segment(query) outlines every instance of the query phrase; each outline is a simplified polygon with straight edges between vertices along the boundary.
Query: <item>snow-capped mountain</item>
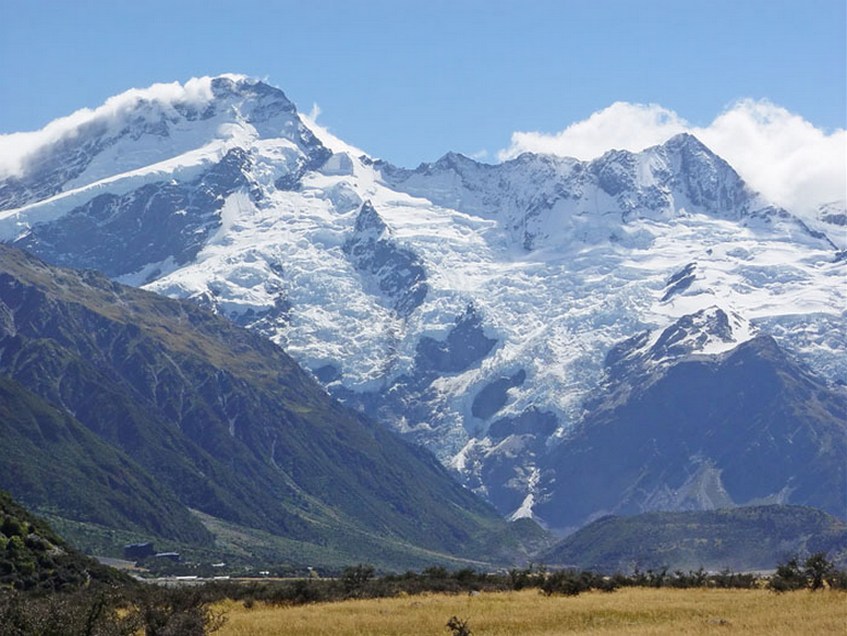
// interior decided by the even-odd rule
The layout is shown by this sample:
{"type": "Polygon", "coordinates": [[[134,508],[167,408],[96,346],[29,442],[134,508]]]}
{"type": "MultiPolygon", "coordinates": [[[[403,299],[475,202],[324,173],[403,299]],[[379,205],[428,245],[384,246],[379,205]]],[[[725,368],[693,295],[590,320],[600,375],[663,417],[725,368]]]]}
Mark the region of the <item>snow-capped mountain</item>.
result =
{"type": "Polygon", "coordinates": [[[272,338],[344,401],[378,415],[386,423],[429,449],[508,516],[527,516],[555,484],[548,483],[539,461],[566,441],[609,378],[609,359],[621,358],[615,369],[668,365],[692,355],[719,355],[764,332],[830,382],[847,381],[847,340],[843,210],[822,210],[814,222],[775,207],[750,190],[730,166],[687,133],[639,153],[612,151],[592,162],[530,154],[493,166],[453,154],[413,170],[396,168],[342,142],[298,112],[280,90],[244,77],[231,75],[129,93],[57,130],[40,148],[21,159],[19,171],[0,182],[0,237],[59,264],[100,269],[117,280],[175,297],[192,298],[272,338]]]}

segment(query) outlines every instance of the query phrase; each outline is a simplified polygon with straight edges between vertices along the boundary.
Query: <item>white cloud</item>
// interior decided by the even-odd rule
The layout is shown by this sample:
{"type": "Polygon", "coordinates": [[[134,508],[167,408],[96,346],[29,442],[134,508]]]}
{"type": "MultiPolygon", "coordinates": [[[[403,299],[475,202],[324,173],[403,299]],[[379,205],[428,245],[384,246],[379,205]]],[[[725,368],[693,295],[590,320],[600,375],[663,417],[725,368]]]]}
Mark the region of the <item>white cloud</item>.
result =
{"type": "MultiPolygon", "coordinates": [[[[186,103],[201,106],[212,100],[211,77],[193,78],[182,84],[178,82],[156,84],[144,89],[132,89],[110,98],[101,106],[94,109],[85,108],[77,111],[70,115],[53,121],[40,130],[0,135],[0,177],[20,175],[29,158],[41,148],[63,139],[71,138],[78,134],[79,128],[98,119],[108,126],[112,126],[119,122],[143,100],[155,103],[157,107],[165,111],[173,107],[173,103],[186,103]]],[[[243,79],[241,75],[224,75],[233,80],[243,79]]]]}
{"type": "Polygon", "coordinates": [[[797,212],[808,213],[824,202],[845,200],[847,196],[847,131],[840,129],[827,133],[795,114],[766,100],[758,101],[747,99],[734,104],[705,127],[694,127],[674,112],[654,104],[646,105],[618,102],[557,133],[514,132],[510,147],[497,153],[500,160],[512,158],[524,152],[555,154],[590,160],[613,148],[637,151],[662,143],[675,134],[686,131],[692,133],[733,166],[750,186],[775,203],[797,212]]]}
{"type": "Polygon", "coordinates": [[[312,108],[308,115],[308,117],[312,122],[317,123],[317,120],[321,113],[322,112],[320,106],[314,101],[312,108]]]}
{"type": "Polygon", "coordinates": [[[512,134],[510,147],[497,153],[501,161],[515,157],[524,152],[529,152],[562,155],[584,160],[594,159],[610,149],[616,149],[636,151],[661,143],[674,135],[687,130],[688,124],[673,112],[655,104],[646,105],[618,102],[592,115],[588,119],[572,124],[559,133],[551,134],[536,132],[516,132],[512,134]]]}
{"type": "Polygon", "coordinates": [[[840,129],[830,133],[822,131],[801,117],[767,101],[743,100],[715,119],[707,128],[692,130],[702,141],[729,162],[750,185],[778,204],[798,212],[808,211],[821,203],[847,199],[847,131],[840,129]]]}

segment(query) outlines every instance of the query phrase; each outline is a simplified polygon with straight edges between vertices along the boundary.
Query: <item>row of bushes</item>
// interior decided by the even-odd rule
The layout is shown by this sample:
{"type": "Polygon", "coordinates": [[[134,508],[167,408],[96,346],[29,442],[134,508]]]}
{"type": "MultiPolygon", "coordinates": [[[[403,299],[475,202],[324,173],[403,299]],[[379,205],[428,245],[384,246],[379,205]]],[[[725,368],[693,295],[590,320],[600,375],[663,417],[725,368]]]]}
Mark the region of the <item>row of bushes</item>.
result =
{"type": "Polygon", "coordinates": [[[150,636],[203,636],[217,630],[225,621],[225,616],[212,610],[205,594],[199,589],[168,589],[149,586],[140,586],[130,589],[101,587],[96,589],[78,590],[72,593],[34,596],[14,590],[0,591],[0,636],[135,636],[140,633],[150,636]]]}
{"type": "MultiPolygon", "coordinates": [[[[12,589],[0,590],[0,636],[22,636],[30,634],[65,636],[126,636],[143,633],[147,636],[201,636],[216,630],[226,618],[210,609],[215,602],[225,599],[241,601],[248,608],[258,602],[280,605],[295,605],[358,598],[390,597],[405,594],[412,595],[426,592],[459,593],[537,589],[546,595],[575,595],[591,590],[610,592],[625,586],[681,588],[701,587],[750,588],[760,585],[755,575],[726,572],[709,574],[703,570],[685,572],[649,571],[625,575],[604,576],[585,571],[563,570],[550,572],[543,567],[532,567],[499,573],[482,573],[469,568],[451,572],[438,566],[419,572],[378,576],[371,565],[347,567],[333,579],[302,579],[287,581],[258,580],[253,582],[217,581],[200,586],[174,589],[140,585],[114,587],[99,585],[72,593],[37,596],[12,589]]],[[[802,564],[795,558],[780,566],[767,587],[776,591],[830,588],[847,590],[847,572],[839,571],[821,554],[815,554],[802,564]]],[[[461,629],[464,625],[458,620],[451,629],[461,629]]]]}
{"type": "Polygon", "coordinates": [[[771,577],[768,583],[768,588],[778,592],[792,591],[802,589],[818,590],[828,587],[832,589],[847,590],[847,571],[837,569],[826,557],[825,553],[816,553],[805,560],[802,566],[797,558],[793,558],[777,567],[775,574],[771,577]]]}
{"type": "MultiPolygon", "coordinates": [[[[367,564],[345,568],[336,578],[253,582],[219,581],[208,584],[203,590],[210,602],[226,598],[243,601],[248,605],[257,602],[285,605],[335,601],[353,598],[376,598],[397,596],[401,594],[442,593],[454,594],[491,591],[514,591],[524,589],[537,589],[547,595],[559,594],[574,595],[591,590],[611,592],[621,587],[686,588],[708,587],[730,589],[752,589],[760,586],[760,578],[753,574],[730,572],[709,573],[702,569],[687,572],[662,570],[635,571],[632,575],[605,576],[585,571],[567,570],[549,571],[541,565],[499,573],[478,572],[469,568],[451,572],[441,567],[429,568],[419,573],[413,572],[377,576],[373,567],[367,564]]],[[[801,568],[795,559],[780,567],[766,586],[775,591],[806,588],[814,590],[826,587],[847,591],[847,572],[839,571],[820,553],[809,558],[801,568]]]]}

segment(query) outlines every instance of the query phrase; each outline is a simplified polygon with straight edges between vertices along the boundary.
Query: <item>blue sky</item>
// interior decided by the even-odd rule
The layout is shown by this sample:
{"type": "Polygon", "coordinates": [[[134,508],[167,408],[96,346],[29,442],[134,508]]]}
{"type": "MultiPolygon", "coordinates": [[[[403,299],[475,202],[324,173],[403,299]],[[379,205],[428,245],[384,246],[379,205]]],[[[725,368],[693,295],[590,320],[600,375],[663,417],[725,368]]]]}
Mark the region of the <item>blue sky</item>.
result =
{"type": "Polygon", "coordinates": [[[453,150],[495,160],[497,152],[509,147],[514,131],[541,131],[553,134],[619,101],[662,105],[694,126],[705,126],[739,99],[769,100],[825,131],[846,127],[845,0],[605,0],[509,1],[485,0],[254,2],[249,0],[91,1],[0,0],[0,133],[35,129],[83,107],[94,107],[128,88],[234,71],[260,77],[283,89],[304,113],[320,105],[320,122],[346,141],[400,165],[413,166],[453,150]]]}

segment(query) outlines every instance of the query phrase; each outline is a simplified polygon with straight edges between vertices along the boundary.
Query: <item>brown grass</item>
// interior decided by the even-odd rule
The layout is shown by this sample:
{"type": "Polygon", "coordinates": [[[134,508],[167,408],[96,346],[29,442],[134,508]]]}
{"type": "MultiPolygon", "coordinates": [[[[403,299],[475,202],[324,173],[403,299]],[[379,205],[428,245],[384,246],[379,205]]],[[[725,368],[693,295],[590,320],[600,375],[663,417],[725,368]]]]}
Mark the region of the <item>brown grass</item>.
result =
{"type": "Polygon", "coordinates": [[[281,608],[257,603],[251,610],[231,601],[219,605],[228,615],[228,622],[219,633],[223,636],[314,635],[376,635],[451,634],[445,625],[453,614],[466,620],[474,635],[549,635],[573,633],[645,635],[650,634],[791,634],[847,634],[847,595],[839,592],[796,592],[779,595],[764,590],[664,589],[625,588],[612,593],[593,592],[574,597],[545,597],[536,590],[482,594],[471,596],[426,595],[281,608]]]}

